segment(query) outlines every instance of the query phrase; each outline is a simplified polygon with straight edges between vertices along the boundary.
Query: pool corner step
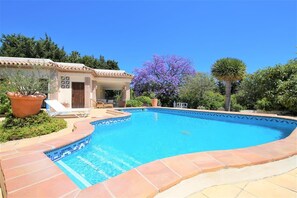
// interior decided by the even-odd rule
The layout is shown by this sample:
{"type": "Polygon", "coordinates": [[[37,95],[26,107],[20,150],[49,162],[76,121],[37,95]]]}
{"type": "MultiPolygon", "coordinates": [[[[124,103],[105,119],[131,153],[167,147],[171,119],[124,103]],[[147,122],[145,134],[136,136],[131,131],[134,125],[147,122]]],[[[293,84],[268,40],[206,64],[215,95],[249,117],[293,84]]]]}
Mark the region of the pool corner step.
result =
{"type": "Polygon", "coordinates": [[[126,114],[122,112],[117,110],[106,110],[106,113],[109,114],[117,116],[117,115],[121,115],[126,114]]]}

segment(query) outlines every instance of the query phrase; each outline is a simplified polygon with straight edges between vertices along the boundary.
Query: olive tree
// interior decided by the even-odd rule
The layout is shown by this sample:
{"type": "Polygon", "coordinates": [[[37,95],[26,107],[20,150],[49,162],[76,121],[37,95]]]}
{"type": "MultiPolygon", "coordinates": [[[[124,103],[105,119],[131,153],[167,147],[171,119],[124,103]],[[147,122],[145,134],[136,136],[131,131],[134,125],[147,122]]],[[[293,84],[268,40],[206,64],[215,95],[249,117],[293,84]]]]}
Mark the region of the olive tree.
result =
{"type": "Polygon", "coordinates": [[[246,65],[241,60],[233,58],[224,58],[217,60],[213,65],[211,70],[213,77],[214,75],[217,79],[225,82],[225,88],[226,92],[225,97],[225,109],[226,111],[230,111],[231,101],[231,83],[235,81],[241,80],[245,76],[246,70],[246,65]]]}

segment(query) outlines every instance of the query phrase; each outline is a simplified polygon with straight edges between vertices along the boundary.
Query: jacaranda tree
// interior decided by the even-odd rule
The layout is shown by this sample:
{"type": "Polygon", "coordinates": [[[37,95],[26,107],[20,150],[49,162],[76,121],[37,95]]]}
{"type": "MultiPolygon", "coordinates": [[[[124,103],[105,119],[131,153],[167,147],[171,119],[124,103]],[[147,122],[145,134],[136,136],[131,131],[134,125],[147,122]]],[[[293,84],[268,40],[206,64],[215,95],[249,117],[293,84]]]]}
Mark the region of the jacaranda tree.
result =
{"type": "Polygon", "coordinates": [[[225,93],[226,93],[225,105],[225,109],[226,111],[230,111],[231,103],[231,83],[235,81],[242,80],[245,75],[246,71],[246,66],[241,60],[233,58],[223,58],[218,60],[213,64],[211,72],[217,79],[225,82],[226,89],[225,93]]]}
{"type": "Polygon", "coordinates": [[[135,76],[132,82],[132,85],[136,95],[138,96],[147,93],[154,93],[159,100],[161,100],[162,105],[167,106],[172,105],[173,101],[177,98],[178,94],[178,89],[181,84],[187,75],[195,75],[195,71],[191,64],[190,60],[175,55],[169,56],[164,56],[154,55],[153,60],[148,62],[144,63],[143,67],[135,70],[135,76]]]}

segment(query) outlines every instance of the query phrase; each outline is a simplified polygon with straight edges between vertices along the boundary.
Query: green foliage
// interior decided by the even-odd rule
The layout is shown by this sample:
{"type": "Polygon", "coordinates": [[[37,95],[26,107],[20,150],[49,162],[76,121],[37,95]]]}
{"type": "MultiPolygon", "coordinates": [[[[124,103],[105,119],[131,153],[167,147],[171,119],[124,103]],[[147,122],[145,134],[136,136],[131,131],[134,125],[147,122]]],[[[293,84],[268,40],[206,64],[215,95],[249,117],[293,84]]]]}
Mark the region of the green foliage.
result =
{"type": "Polygon", "coordinates": [[[135,100],[141,101],[143,104],[144,105],[149,106],[153,105],[151,103],[151,98],[147,96],[138,96],[140,97],[136,97],[135,100]]]}
{"type": "Polygon", "coordinates": [[[239,92],[236,94],[238,103],[244,106],[248,109],[254,109],[255,107],[255,105],[259,97],[262,93],[257,89],[258,86],[262,86],[261,85],[257,85],[257,80],[255,80],[255,76],[250,74],[251,75],[247,75],[245,79],[241,82],[239,89],[239,92]]]}
{"type": "MultiPolygon", "coordinates": [[[[223,95],[227,94],[226,93],[226,87],[224,82],[223,81],[219,81],[219,79],[216,83],[216,91],[217,91],[223,95]]],[[[239,87],[241,83],[241,81],[233,81],[231,84],[231,94],[235,94],[239,91],[239,87]]]]}
{"type": "MultiPolygon", "coordinates": [[[[148,97],[151,99],[152,99],[156,98],[156,94],[153,92],[145,92],[147,91],[144,92],[140,95],[148,97]]],[[[134,92],[134,91],[133,90],[133,92],[134,92]]]]}
{"type": "Polygon", "coordinates": [[[237,102],[237,95],[232,95],[231,98],[231,111],[237,111],[238,112],[244,109],[244,107],[237,102]]]}
{"type": "Polygon", "coordinates": [[[127,107],[140,107],[144,104],[140,101],[138,100],[133,99],[135,100],[128,100],[126,104],[127,107]]]}
{"type": "Polygon", "coordinates": [[[47,75],[43,75],[38,66],[34,66],[32,71],[27,71],[20,68],[16,69],[14,73],[9,70],[4,70],[5,81],[3,81],[3,83],[7,88],[6,92],[7,91],[14,92],[16,92],[22,95],[38,95],[53,92],[55,92],[56,89],[54,81],[47,75]],[[48,87],[49,84],[51,88],[49,92],[48,87]]]}
{"type": "Polygon", "coordinates": [[[273,108],[271,102],[266,98],[262,98],[262,99],[257,101],[256,104],[256,108],[262,110],[269,111],[267,110],[272,110],[273,108]]]}
{"type": "Polygon", "coordinates": [[[197,109],[201,110],[205,110],[207,109],[203,106],[198,106],[197,109]]]}
{"type": "Polygon", "coordinates": [[[41,112],[36,115],[33,115],[28,117],[22,118],[18,118],[16,117],[12,114],[8,114],[5,118],[5,120],[1,123],[3,124],[3,128],[7,129],[10,128],[21,128],[27,126],[35,126],[41,124],[45,122],[49,122],[52,118],[45,112],[43,111],[39,111],[41,112]]]}
{"type": "Polygon", "coordinates": [[[297,112],[297,74],[294,74],[286,81],[281,84],[280,85],[278,88],[279,96],[278,94],[278,99],[280,103],[281,104],[285,107],[293,112],[297,112]]]}
{"type": "Polygon", "coordinates": [[[195,108],[199,106],[204,106],[202,102],[204,95],[207,91],[214,91],[215,87],[215,83],[214,79],[210,76],[206,74],[200,73],[198,73],[194,75],[196,76],[188,76],[185,81],[179,89],[179,97],[181,101],[186,102],[188,103],[188,107],[191,108],[195,108]]]}
{"type": "Polygon", "coordinates": [[[26,138],[34,137],[47,134],[61,130],[61,129],[66,128],[67,124],[65,120],[56,118],[49,117],[47,113],[43,111],[42,110],[39,114],[24,118],[17,118],[15,117],[11,114],[7,115],[5,119],[0,125],[0,142],[5,142],[5,141],[21,139],[26,138]]]}
{"type": "Polygon", "coordinates": [[[0,39],[0,41],[2,44],[0,48],[0,56],[16,57],[39,58],[43,58],[50,59],[57,62],[63,62],[82,63],[89,67],[93,68],[102,69],[110,69],[119,70],[118,64],[119,63],[113,60],[105,60],[103,56],[100,56],[100,58],[96,58],[93,56],[84,55],[86,56],[81,56],[79,52],[73,50],[68,56],[63,47],[59,47],[46,33],[45,38],[41,38],[37,40],[33,37],[30,38],[20,34],[10,34],[4,35],[4,33],[0,39]]]}
{"type": "Polygon", "coordinates": [[[246,66],[241,60],[233,58],[224,58],[217,60],[212,67],[211,73],[219,80],[226,81],[231,81],[229,82],[240,80],[245,76],[246,66]]]}
{"type": "Polygon", "coordinates": [[[45,39],[35,40],[33,36],[30,38],[20,34],[10,34],[4,35],[4,33],[0,39],[0,42],[3,44],[0,48],[0,56],[20,57],[35,58],[48,58],[54,61],[65,61],[66,53],[63,48],[59,48],[57,44],[54,43],[48,35],[45,35],[45,39]]]}
{"type": "Polygon", "coordinates": [[[4,81],[0,81],[0,114],[5,114],[11,112],[11,108],[10,101],[7,96],[6,93],[8,90],[7,83],[4,83],[4,81]]]}
{"type": "Polygon", "coordinates": [[[218,93],[211,91],[206,91],[203,96],[202,99],[202,106],[209,110],[216,110],[220,108],[221,107],[223,107],[224,103],[224,96],[219,93],[218,93]]]}
{"type": "Polygon", "coordinates": [[[130,89],[130,99],[135,99],[135,94],[133,89],[130,89]]]}
{"type": "Polygon", "coordinates": [[[293,59],[295,60],[290,60],[287,64],[283,65],[277,65],[273,67],[269,67],[265,69],[258,70],[253,74],[247,76],[242,82],[239,89],[238,96],[238,101],[241,105],[245,106],[250,109],[256,108],[268,111],[273,110],[287,110],[297,114],[296,105],[296,95],[297,89],[296,85],[297,65],[297,59],[293,59]]]}
{"type": "MultiPolygon", "coordinates": [[[[93,56],[83,56],[81,57],[78,52],[73,52],[71,53],[75,53],[75,58],[77,63],[82,63],[89,67],[97,69],[108,69],[119,70],[118,64],[119,63],[113,60],[107,60],[106,62],[104,56],[101,56],[101,54],[99,59],[98,59],[93,56]]],[[[70,60],[68,60],[68,56],[66,59],[69,63],[73,58],[72,56],[70,60]]]]}
{"type": "Polygon", "coordinates": [[[224,58],[217,60],[213,65],[211,71],[214,76],[219,80],[225,81],[226,89],[225,93],[226,97],[225,102],[225,110],[229,112],[231,105],[231,92],[232,82],[240,80],[244,78],[246,71],[246,66],[241,60],[233,58],[224,58]]]}
{"type": "Polygon", "coordinates": [[[5,114],[11,111],[11,108],[10,101],[6,95],[7,94],[0,94],[0,114],[5,114]]]}

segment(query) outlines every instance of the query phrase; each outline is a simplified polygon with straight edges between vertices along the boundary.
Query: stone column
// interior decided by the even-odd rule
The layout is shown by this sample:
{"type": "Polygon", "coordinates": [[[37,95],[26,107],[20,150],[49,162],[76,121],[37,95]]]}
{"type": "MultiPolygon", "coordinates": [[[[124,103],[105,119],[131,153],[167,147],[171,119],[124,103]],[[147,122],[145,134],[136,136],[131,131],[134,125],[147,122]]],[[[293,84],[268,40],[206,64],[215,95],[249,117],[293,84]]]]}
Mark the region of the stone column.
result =
{"type": "Polygon", "coordinates": [[[89,108],[91,105],[90,106],[91,102],[90,98],[91,88],[91,81],[90,77],[85,77],[85,108],[89,108]]]}
{"type": "Polygon", "coordinates": [[[124,100],[125,101],[130,100],[130,85],[128,82],[125,86],[126,88],[125,93],[126,91],[125,96],[126,96],[124,100]]]}
{"type": "Polygon", "coordinates": [[[96,92],[97,88],[97,81],[94,81],[93,79],[92,84],[92,100],[94,100],[90,103],[93,104],[91,106],[95,107],[96,105],[96,103],[95,103],[97,100],[97,96],[96,92]]]}

